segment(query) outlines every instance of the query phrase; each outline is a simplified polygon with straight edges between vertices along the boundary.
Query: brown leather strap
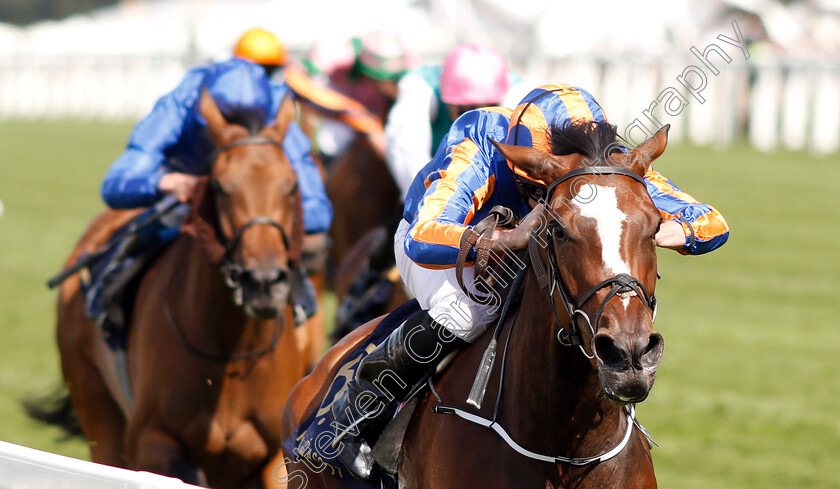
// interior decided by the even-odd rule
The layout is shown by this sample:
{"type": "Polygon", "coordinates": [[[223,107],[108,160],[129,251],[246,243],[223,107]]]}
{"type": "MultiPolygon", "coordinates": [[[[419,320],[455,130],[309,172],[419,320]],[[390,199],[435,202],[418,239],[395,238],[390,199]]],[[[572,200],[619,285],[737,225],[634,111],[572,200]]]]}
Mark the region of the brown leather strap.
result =
{"type": "Polygon", "coordinates": [[[481,236],[480,234],[471,229],[467,229],[462,236],[460,246],[459,252],[456,263],[456,276],[458,284],[466,295],[471,299],[476,300],[474,295],[465,285],[463,277],[463,270],[465,266],[467,257],[470,251],[481,236]]]}
{"type": "Polygon", "coordinates": [[[511,210],[502,206],[495,206],[490,211],[487,217],[478,223],[471,229],[467,229],[462,236],[456,264],[456,277],[459,285],[466,295],[475,302],[484,303],[490,300],[490,296],[475,295],[471,290],[466,287],[463,278],[463,270],[466,265],[467,256],[474,247],[476,251],[476,258],[474,268],[474,281],[484,276],[489,262],[491,250],[494,244],[492,238],[493,233],[497,227],[512,227],[515,222],[515,216],[511,210]]]}
{"type": "Polygon", "coordinates": [[[303,217],[303,197],[301,192],[299,186],[296,186],[295,193],[294,212],[294,216],[288,252],[290,262],[292,267],[296,267],[300,265],[303,253],[303,244],[305,232],[303,217]]]}
{"type": "Polygon", "coordinates": [[[463,272],[469,252],[475,247],[476,253],[476,259],[474,263],[474,281],[485,275],[489,262],[491,249],[493,245],[492,235],[499,221],[499,214],[491,214],[472,229],[467,229],[462,236],[456,264],[456,277],[459,285],[467,297],[478,303],[484,303],[488,301],[489,297],[474,294],[464,283],[463,272]],[[480,233],[475,230],[480,228],[484,231],[480,233]]]}
{"type": "Polygon", "coordinates": [[[528,250],[532,268],[539,285],[542,289],[548,292],[550,289],[550,275],[548,269],[543,262],[539,250],[539,244],[535,239],[531,239],[529,242],[528,250]]]}

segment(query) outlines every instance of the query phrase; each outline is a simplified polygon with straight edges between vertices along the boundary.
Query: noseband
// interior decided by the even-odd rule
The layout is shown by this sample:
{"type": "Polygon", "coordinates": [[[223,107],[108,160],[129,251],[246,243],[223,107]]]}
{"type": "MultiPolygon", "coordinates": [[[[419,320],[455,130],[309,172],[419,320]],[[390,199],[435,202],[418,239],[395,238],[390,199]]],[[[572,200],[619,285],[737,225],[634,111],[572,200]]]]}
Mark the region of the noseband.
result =
{"type": "MultiPolygon", "coordinates": [[[[559,328],[557,336],[559,342],[565,346],[579,346],[585,356],[592,358],[583,347],[582,337],[576,325],[576,320],[579,315],[585,319],[594,337],[597,332],[599,321],[608,301],[617,295],[627,297],[637,296],[656,314],[657,301],[655,295],[651,295],[639,279],[630,275],[622,273],[602,281],[591,288],[576,303],[570,296],[561,276],[554,251],[555,237],[550,226],[546,228],[546,236],[548,265],[544,264],[539,253],[540,244],[533,235],[529,242],[529,253],[538,283],[547,296],[559,328]],[[581,309],[598,291],[609,286],[610,289],[597,308],[594,321],[581,309]],[[553,299],[555,291],[559,292],[560,298],[569,319],[568,324],[564,327],[555,303],[553,299]]],[[[545,194],[548,202],[558,185],[573,178],[583,175],[617,175],[630,177],[640,183],[645,184],[643,177],[622,167],[602,166],[587,166],[567,173],[549,185],[545,194]]]]}
{"type": "MultiPolygon", "coordinates": [[[[285,229],[281,224],[267,216],[261,215],[252,218],[234,231],[233,235],[224,245],[223,261],[220,267],[223,273],[226,284],[232,289],[237,290],[241,288],[241,278],[244,272],[243,267],[233,260],[233,254],[245,231],[254,226],[261,225],[268,225],[280,231],[285,248],[289,251],[291,242],[285,229]]],[[[235,141],[218,148],[213,157],[213,162],[224,152],[236,147],[250,145],[273,145],[283,150],[282,144],[270,138],[258,136],[235,141]]],[[[290,268],[294,268],[299,257],[293,257],[289,254],[289,262],[290,268]]],[[[297,192],[298,188],[296,183],[291,193],[297,192]]],[[[293,219],[298,220],[297,211],[293,219]]],[[[279,275],[277,281],[283,280],[279,275]]]]}

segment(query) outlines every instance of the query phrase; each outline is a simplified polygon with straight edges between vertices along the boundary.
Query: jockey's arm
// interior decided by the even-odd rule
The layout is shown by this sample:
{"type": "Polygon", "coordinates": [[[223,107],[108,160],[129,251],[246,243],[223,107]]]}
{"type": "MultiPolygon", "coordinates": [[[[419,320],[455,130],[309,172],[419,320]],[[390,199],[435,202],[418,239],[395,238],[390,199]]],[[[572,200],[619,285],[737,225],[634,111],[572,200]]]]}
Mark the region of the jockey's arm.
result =
{"type": "Polygon", "coordinates": [[[200,80],[191,71],[177,88],[159,99],[150,113],[135,126],[125,152],[112,164],[103,181],[101,192],[104,201],[112,208],[123,209],[149,206],[159,199],[164,193],[160,186],[160,181],[165,172],[162,166],[166,158],[164,152],[168,147],[177,144],[182,132],[185,119],[188,112],[187,106],[191,91],[200,80]]]}
{"type": "Polygon", "coordinates": [[[394,105],[389,113],[385,128],[387,143],[387,164],[402,194],[406,194],[415,176],[429,160],[432,149],[432,130],[430,121],[434,119],[438,108],[437,99],[431,86],[418,76],[408,74],[399,81],[398,96],[394,105]]]}
{"type": "Polygon", "coordinates": [[[327,195],[320,172],[311,155],[311,145],[307,137],[296,123],[292,122],[289,127],[283,142],[283,147],[296,173],[303,202],[304,225],[306,234],[314,234],[326,232],[329,228],[332,220],[332,207],[327,195]]]}
{"type": "Polygon", "coordinates": [[[729,236],[729,227],[721,213],[712,206],[699,202],[695,198],[676,187],[672,182],[655,170],[649,169],[645,176],[648,191],[663,218],[663,222],[656,236],[656,242],[658,246],[674,249],[683,254],[699,255],[715,250],[724,244],[729,236]]]}
{"type": "Polygon", "coordinates": [[[470,221],[476,211],[489,197],[492,190],[490,166],[479,161],[486,157],[481,151],[480,146],[471,140],[467,139],[453,147],[448,153],[440,153],[446,163],[442,170],[430,175],[428,188],[423,198],[423,202],[406,237],[405,245],[406,253],[416,264],[428,268],[438,268],[455,266],[463,234],[470,228],[470,221]]]}

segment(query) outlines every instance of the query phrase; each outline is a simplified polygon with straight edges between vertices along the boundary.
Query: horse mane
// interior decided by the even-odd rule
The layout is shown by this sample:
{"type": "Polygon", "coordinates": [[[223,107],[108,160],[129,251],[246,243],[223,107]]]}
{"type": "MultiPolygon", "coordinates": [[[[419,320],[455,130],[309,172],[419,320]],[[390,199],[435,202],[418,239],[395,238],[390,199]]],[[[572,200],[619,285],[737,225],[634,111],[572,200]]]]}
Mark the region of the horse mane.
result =
{"type": "Polygon", "coordinates": [[[549,135],[553,154],[558,155],[580,154],[592,160],[609,162],[607,155],[621,151],[619,145],[615,144],[618,136],[617,126],[604,121],[593,121],[578,119],[572,119],[552,124],[549,129],[549,135]]]}

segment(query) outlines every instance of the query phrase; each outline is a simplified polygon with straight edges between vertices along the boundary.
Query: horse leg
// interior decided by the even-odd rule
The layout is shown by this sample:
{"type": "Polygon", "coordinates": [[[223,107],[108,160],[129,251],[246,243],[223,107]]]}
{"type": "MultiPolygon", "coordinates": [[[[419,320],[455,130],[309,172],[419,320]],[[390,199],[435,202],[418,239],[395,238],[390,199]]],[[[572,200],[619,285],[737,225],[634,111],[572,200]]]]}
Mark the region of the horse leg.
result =
{"type": "Polygon", "coordinates": [[[99,333],[98,327],[86,318],[82,298],[78,290],[78,280],[73,278],[62,289],[62,299],[59,305],[57,331],[63,376],[69,388],[71,403],[80,422],[91,451],[91,457],[94,462],[125,468],[126,463],[123,453],[123,438],[125,427],[125,421],[122,411],[110,392],[104,379],[93,362],[85,353],[95,350],[94,344],[99,333]]]}
{"type": "Polygon", "coordinates": [[[186,483],[203,486],[207,484],[205,476],[198,466],[189,459],[180,443],[173,437],[162,429],[158,428],[147,427],[138,434],[132,450],[129,451],[130,469],[152,472],[178,478],[186,483]]]}

